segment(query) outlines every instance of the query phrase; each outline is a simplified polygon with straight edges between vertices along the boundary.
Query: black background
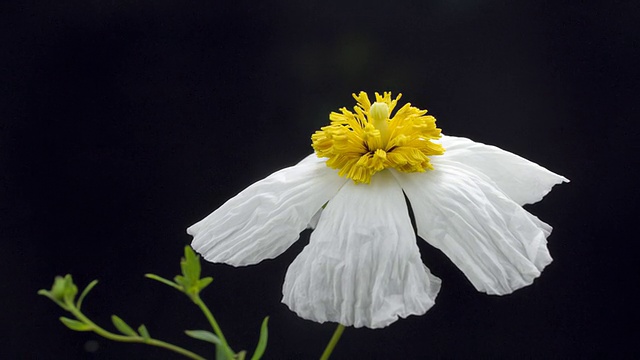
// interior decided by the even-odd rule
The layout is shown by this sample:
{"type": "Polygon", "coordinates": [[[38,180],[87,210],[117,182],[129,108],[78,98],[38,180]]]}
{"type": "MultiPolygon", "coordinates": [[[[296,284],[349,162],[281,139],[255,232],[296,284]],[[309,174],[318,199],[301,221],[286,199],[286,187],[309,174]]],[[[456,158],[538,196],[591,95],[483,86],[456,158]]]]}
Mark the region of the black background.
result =
{"type": "MultiPolygon", "coordinates": [[[[109,342],[91,334],[70,332],[56,320],[64,312],[35,291],[50,287],[54,276],[71,273],[81,286],[96,278],[101,282],[86,301],[85,311],[107,328],[113,312],[135,325],[145,323],[153,336],[175,342],[211,357],[209,345],[184,337],[181,330],[208,327],[190,300],[171,289],[142,277],[148,271],[170,278],[178,272],[182,247],[191,241],[184,229],[250,184],[310,153],[310,134],[328,121],[328,112],[354,104],[350,94],[361,90],[402,92],[405,100],[434,114],[444,132],[500,146],[570,178],[573,182],[556,187],[541,203],[526,207],[555,228],[548,245],[555,260],[532,285],[503,298],[479,293],[443,254],[418,239],[424,261],[444,283],[436,304],[426,315],[401,320],[382,330],[347,329],[335,353],[334,359],[458,359],[477,358],[510,359],[621,358],[638,356],[637,275],[637,201],[638,73],[640,32],[637,2],[457,1],[343,2],[336,1],[90,1],[4,1],[0,7],[0,202],[1,269],[0,352],[8,359],[163,359],[179,357],[145,346],[109,342]]],[[[281,257],[245,269],[207,263],[202,269],[216,281],[203,293],[235,350],[254,348],[262,317],[271,315],[267,359],[318,359],[335,326],[299,319],[280,302],[284,271],[308,240],[308,232],[281,257]]]]}

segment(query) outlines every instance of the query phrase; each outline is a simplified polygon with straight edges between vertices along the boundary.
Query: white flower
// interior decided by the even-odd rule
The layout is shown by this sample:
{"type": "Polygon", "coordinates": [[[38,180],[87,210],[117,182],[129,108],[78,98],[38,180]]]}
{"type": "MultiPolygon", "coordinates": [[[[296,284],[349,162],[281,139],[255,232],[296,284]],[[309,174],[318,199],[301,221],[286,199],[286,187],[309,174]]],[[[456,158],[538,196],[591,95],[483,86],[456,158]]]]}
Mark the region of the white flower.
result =
{"type": "Polygon", "coordinates": [[[295,165],[281,170],[250,186],[187,231],[194,236],[192,245],[206,260],[238,266],[251,265],[280,255],[299,238],[299,233],[308,227],[315,227],[308,244],[288,268],[283,288],[283,302],[301,317],[319,322],[332,321],[348,326],[378,328],[389,325],[400,317],[424,314],[433,304],[442,282],[430,272],[421,260],[404,195],[408,198],[413,210],[419,236],[443,252],[461,269],[477,290],[491,294],[503,295],[530,284],[552,260],[546,246],[551,227],[523,209],[522,205],[539,201],[555,185],[569,180],[514,154],[464,138],[441,135],[433,117],[407,104],[389,118],[400,96],[392,100],[389,93],[376,94],[376,102],[371,105],[366,93],[360,92],[354,114],[345,109],[331,115],[332,124],[315,133],[312,138],[316,152],[295,165]]]}

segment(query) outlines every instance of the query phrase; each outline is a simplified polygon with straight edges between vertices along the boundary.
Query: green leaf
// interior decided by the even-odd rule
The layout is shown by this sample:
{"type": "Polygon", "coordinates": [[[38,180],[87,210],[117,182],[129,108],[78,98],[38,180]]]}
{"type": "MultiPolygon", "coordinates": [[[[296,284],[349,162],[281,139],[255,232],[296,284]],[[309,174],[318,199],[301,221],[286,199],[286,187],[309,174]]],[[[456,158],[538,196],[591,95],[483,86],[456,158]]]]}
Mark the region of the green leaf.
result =
{"type": "Polygon", "coordinates": [[[230,358],[227,352],[226,352],[224,347],[221,345],[216,345],[216,355],[215,359],[218,360],[234,360],[231,356],[230,358]]]}
{"type": "Polygon", "coordinates": [[[198,256],[195,253],[190,246],[186,245],[184,252],[185,256],[181,262],[181,269],[184,276],[191,284],[196,284],[197,280],[200,278],[201,268],[198,256]]]}
{"type": "Polygon", "coordinates": [[[111,318],[112,322],[117,329],[123,334],[136,337],[139,335],[128,325],[122,319],[115,315],[112,315],[111,318]]]}
{"type": "Polygon", "coordinates": [[[185,333],[189,336],[196,339],[212,343],[217,345],[221,345],[222,343],[220,339],[214,334],[208,331],[202,330],[186,330],[185,333]]]}
{"type": "Polygon", "coordinates": [[[213,278],[211,277],[205,277],[207,278],[203,278],[198,281],[198,288],[201,290],[207,287],[213,280],[213,278]]]}
{"type": "Polygon", "coordinates": [[[172,287],[180,291],[182,291],[182,287],[175,283],[171,281],[154,274],[145,274],[145,277],[155,280],[164,284],[172,287]]]}
{"type": "Polygon", "coordinates": [[[72,330],[77,331],[91,331],[94,329],[89,325],[80,321],[64,317],[59,317],[60,321],[67,327],[72,330]]]}
{"type": "Polygon", "coordinates": [[[145,325],[141,325],[138,329],[139,334],[143,337],[145,343],[148,343],[151,338],[149,333],[145,325]]]}
{"type": "Polygon", "coordinates": [[[44,296],[48,298],[57,303],[59,302],[53,295],[49,290],[41,289],[36,293],[39,295],[44,296]]]}
{"type": "Polygon", "coordinates": [[[181,291],[186,291],[190,286],[190,285],[185,277],[181,275],[176,275],[174,278],[175,283],[179,286],[181,291]]]}
{"type": "Polygon", "coordinates": [[[267,315],[263,321],[261,327],[259,340],[255,351],[250,360],[257,360],[261,359],[261,358],[264,353],[266,349],[268,338],[268,328],[267,326],[269,318],[267,315]]]}
{"type": "Polygon", "coordinates": [[[68,274],[64,276],[66,277],[56,276],[50,292],[50,293],[54,301],[61,302],[63,301],[65,291],[67,284],[67,278],[70,278],[70,274],[68,274]]]}
{"type": "Polygon", "coordinates": [[[92,282],[88,284],[86,288],[84,289],[79,298],[76,305],[77,309],[80,310],[82,303],[84,299],[93,288],[94,287],[97,285],[98,281],[99,280],[93,280],[92,282]]]}
{"type": "MultiPolygon", "coordinates": [[[[78,288],[73,282],[72,276],[68,273],[64,278],[59,284],[62,289],[62,295],[64,302],[68,304],[70,303],[72,304],[78,292],[78,288]]],[[[55,290],[55,283],[52,292],[58,292],[60,288],[55,290]]],[[[54,293],[54,297],[56,294],[54,293]]]]}

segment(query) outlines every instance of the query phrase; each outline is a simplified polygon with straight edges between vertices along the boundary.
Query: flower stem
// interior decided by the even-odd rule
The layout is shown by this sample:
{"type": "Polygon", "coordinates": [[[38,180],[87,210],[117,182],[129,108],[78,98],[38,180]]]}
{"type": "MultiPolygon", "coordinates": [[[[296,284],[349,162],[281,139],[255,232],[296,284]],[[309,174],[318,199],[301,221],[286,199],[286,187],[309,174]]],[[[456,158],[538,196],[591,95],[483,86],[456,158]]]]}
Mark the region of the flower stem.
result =
{"type": "Polygon", "coordinates": [[[71,307],[70,312],[79,320],[91,326],[93,332],[107,339],[121,342],[136,343],[141,343],[166,349],[177,353],[194,360],[205,360],[205,358],[181,347],[156,339],[150,339],[146,340],[141,336],[126,336],[112,333],[102,328],[89,319],[87,317],[74,307],[71,307]]]}
{"type": "Polygon", "coordinates": [[[218,324],[210,310],[197,294],[193,299],[194,302],[202,311],[212,327],[216,335],[220,340],[225,351],[230,359],[234,359],[235,355],[233,351],[228,344],[223,334],[221,329],[218,324]]]}
{"type": "Polygon", "coordinates": [[[344,330],[344,325],[340,324],[338,324],[334,332],[332,337],[326,347],[320,359],[321,360],[328,360],[339,340],[344,330]]]}

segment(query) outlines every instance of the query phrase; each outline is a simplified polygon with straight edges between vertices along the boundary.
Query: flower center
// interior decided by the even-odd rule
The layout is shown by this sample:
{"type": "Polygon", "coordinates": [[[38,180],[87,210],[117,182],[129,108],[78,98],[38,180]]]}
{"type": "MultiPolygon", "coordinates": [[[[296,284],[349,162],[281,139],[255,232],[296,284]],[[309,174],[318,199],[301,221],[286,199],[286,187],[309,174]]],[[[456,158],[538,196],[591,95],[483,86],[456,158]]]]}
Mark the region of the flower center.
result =
{"type": "Polygon", "coordinates": [[[380,133],[381,138],[383,147],[387,144],[389,137],[388,123],[390,112],[389,107],[386,103],[382,102],[375,102],[370,108],[369,112],[370,116],[371,123],[380,133]]]}
{"type": "Polygon", "coordinates": [[[357,183],[369,183],[372,175],[387,168],[393,168],[402,172],[422,172],[433,168],[428,156],[444,154],[444,150],[442,146],[431,141],[440,138],[440,129],[436,128],[434,116],[426,115],[427,111],[415,108],[408,103],[401,108],[390,118],[391,113],[402,95],[400,94],[392,101],[390,92],[385,92],[383,96],[375,92],[376,101],[372,105],[365,91],[353,95],[358,104],[354,107],[355,113],[344,108],[340,109],[341,113],[332,112],[330,116],[331,124],[312,134],[312,145],[318,157],[327,158],[326,165],[339,170],[339,175],[352,179],[357,183]]]}

